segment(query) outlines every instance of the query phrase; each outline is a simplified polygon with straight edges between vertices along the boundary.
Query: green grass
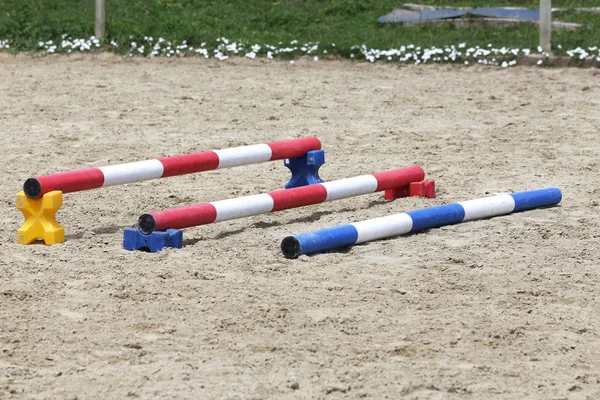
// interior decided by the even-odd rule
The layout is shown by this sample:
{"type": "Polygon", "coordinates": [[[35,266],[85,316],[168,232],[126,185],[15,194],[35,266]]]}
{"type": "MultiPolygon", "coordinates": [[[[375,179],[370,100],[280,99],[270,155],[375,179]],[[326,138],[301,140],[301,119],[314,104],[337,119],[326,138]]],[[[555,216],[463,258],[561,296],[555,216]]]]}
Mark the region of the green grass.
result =
{"type": "MultiPolygon", "coordinates": [[[[244,1],[222,0],[107,0],[106,44],[113,40],[121,45],[113,51],[127,52],[130,41],[140,41],[144,36],[161,37],[180,44],[185,39],[189,45],[196,47],[205,41],[208,47],[215,47],[217,37],[253,44],[286,44],[293,40],[337,44],[330,52],[347,57],[351,46],[365,44],[369,47],[380,49],[396,48],[402,45],[413,44],[423,47],[452,45],[464,42],[471,46],[492,44],[497,47],[536,48],[539,40],[537,25],[529,24],[500,28],[456,28],[451,22],[438,26],[426,24],[408,27],[397,24],[377,24],[376,19],[401,5],[404,1],[390,0],[333,0],[327,1],[309,0],[301,1],[283,0],[277,1],[255,0],[244,1]]],[[[11,51],[39,51],[38,42],[50,40],[60,44],[62,34],[66,33],[75,38],[88,38],[94,34],[94,0],[0,0],[0,39],[11,40],[11,51]]],[[[553,30],[553,44],[558,52],[557,44],[561,44],[563,49],[600,45],[600,14],[582,13],[563,13],[559,20],[582,23],[591,26],[577,31],[553,30]]],[[[520,6],[536,8],[540,0],[454,0],[414,0],[420,4],[463,6],[520,6]]],[[[600,7],[600,0],[553,0],[553,7],[600,7]]]]}

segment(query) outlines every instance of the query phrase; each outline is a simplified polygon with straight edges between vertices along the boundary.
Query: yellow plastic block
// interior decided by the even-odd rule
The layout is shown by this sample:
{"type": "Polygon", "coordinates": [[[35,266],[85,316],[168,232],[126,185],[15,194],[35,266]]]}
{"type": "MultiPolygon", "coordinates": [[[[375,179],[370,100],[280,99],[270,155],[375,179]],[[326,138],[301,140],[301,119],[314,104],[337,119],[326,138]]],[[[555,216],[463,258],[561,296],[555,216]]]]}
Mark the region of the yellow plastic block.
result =
{"type": "Polygon", "coordinates": [[[22,226],[18,229],[18,242],[22,244],[30,244],[35,242],[40,239],[47,245],[51,245],[64,242],[64,228],[55,220],[55,214],[62,205],[62,191],[53,191],[43,195],[41,199],[30,199],[22,192],[17,193],[16,198],[16,206],[24,215],[25,221],[22,226]]]}

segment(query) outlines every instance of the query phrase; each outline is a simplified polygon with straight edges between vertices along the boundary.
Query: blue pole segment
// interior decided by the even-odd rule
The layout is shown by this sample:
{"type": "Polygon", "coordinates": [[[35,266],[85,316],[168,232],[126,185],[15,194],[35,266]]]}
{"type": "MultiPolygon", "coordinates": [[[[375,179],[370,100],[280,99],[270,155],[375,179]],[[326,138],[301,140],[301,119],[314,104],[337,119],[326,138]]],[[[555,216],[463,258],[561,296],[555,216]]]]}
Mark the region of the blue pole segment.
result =
{"type": "Polygon", "coordinates": [[[455,203],[446,205],[438,206],[407,212],[413,221],[413,226],[410,232],[416,232],[424,230],[462,222],[465,216],[465,209],[459,204],[455,203]]]}
{"type": "Polygon", "coordinates": [[[558,204],[562,198],[562,194],[559,188],[553,187],[548,188],[526,191],[510,194],[513,198],[515,202],[515,207],[513,211],[514,212],[529,210],[537,208],[550,206],[558,204]]]}
{"type": "Polygon", "coordinates": [[[346,247],[355,244],[358,238],[358,230],[352,225],[348,224],[340,226],[291,236],[284,238],[281,244],[281,250],[287,258],[295,258],[302,254],[311,254],[337,248],[346,247]]]}

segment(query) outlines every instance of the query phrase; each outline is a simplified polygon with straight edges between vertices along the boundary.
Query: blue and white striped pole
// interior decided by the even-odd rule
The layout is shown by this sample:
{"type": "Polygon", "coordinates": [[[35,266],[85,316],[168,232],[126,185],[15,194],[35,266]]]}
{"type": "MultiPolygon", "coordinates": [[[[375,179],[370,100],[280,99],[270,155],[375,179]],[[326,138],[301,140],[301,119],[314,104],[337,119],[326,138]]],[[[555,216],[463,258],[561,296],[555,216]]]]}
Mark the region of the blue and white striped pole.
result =
{"type": "Polygon", "coordinates": [[[286,258],[295,258],[302,254],[311,254],[385,238],[463,222],[555,205],[561,201],[562,197],[560,189],[553,187],[500,195],[422,209],[358,222],[295,235],[284,238],[281,244],[281,250],[286,258]]]}

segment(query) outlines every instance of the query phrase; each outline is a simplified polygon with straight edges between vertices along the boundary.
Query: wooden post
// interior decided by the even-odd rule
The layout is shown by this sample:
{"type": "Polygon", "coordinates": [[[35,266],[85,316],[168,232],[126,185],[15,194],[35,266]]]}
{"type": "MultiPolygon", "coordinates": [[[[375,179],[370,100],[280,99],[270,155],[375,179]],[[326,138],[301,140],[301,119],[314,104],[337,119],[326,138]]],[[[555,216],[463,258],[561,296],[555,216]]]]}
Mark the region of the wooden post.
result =
{"type": "Polygon", "coordinates": [[[551,0],[540,0],[540,6],[539,10],[540,14],[539,26],[540,38],[540,45],[544,52],[551,53],[551,37],[552,21],[551,10],[552,12],[551,4],[551,0]]]}
{"type": "Polygon", "coordinates": [[[105,35],[105,0],[96,0],[95,17],[95,38],[100,39],[105,35]]]}

